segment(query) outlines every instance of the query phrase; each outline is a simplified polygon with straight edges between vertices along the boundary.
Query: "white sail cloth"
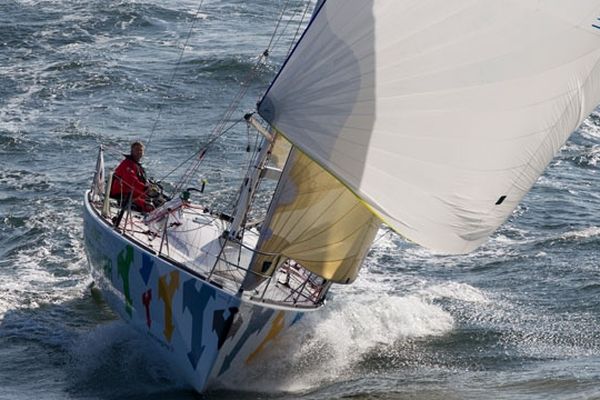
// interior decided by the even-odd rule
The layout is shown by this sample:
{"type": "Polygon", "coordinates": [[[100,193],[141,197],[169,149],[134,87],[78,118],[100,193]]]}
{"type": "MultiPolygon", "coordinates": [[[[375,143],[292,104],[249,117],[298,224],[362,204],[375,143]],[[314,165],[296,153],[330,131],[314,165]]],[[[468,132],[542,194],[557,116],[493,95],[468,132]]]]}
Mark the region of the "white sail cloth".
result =
{"type": "Polygon", "coordinates": [[[91,191],[92,201],[98,201],[102,198],[100,197],[105,195],[105,177],[104,154],[103,148],[104,147],[100,146],[99,150],[96,164],[94,177],[92,183],[91,191]]]}
{"type": "Polygon", "coordinates": [[[326,0],[258,107],[260,114],[302,151],[333,174],[366,203],[386,223],[407,238],[433,250],[450,253],[466,253],[479,245],[506,219],[568,137],[600,101],[600,27],[600,0],[517,0],[326,0]]]}

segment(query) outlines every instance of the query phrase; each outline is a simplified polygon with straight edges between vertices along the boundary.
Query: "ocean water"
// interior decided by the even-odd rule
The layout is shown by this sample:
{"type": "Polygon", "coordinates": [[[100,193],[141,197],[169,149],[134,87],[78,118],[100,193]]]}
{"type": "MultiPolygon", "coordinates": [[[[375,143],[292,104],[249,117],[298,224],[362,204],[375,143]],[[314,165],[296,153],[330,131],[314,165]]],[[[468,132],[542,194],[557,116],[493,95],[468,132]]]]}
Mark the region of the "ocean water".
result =
{"type": "MultiPolygon", "coordinates": [[[[437,256],[382,230],[355,285],[334,288],[325,311],[311,314],[270,349],[258,367],[202,395],[193,393],[153,352],[152,345],[116,317],[98,296],[92,294],[82,240],[82,194],[89,187],[99,143],[107,145],[106,163],[113,166],[134,138],[148,142],[146,164],[150,175],[161,178],[204,145],[270,40],[282,9],[286,9],[272,60],[246,86],[248,94],[226,124],[232,124],[251,108],[274,75],[296,33],[294,28],[306,5],[301,0],[204,0],[5,0],[0,2],[0,399],[432,399],[600,399],[600,114],[595,113],[577,130],[509,220],[482,248],[466,256],[437,256]]],[[[231,204],[247,156],[248,134],[240,123],[213,146],[201,168],[215,206],[231,204]]]]}

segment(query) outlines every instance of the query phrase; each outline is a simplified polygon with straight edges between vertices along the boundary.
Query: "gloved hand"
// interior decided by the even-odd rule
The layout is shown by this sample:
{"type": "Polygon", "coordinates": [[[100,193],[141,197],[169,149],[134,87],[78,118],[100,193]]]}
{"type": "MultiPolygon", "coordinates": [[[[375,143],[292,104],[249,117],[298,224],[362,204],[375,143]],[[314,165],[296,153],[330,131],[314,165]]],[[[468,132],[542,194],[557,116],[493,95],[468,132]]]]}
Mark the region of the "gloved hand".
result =
{"type": "Polygon", "coordinates": [[[160,195],[161,191],[159,186],[155,184],[151,184],[148,186],[147,193],[148,197],[152,198],[157,197],[160,195]]]}

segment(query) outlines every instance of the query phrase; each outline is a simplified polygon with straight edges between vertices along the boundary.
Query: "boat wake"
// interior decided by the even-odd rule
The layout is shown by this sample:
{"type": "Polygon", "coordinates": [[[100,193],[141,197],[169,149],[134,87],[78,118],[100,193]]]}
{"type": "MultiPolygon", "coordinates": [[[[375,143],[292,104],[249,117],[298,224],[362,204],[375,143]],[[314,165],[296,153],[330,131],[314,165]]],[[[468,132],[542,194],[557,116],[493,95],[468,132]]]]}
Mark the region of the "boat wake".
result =
{"type": "Polygon", "coordinates": [[[118,320],[100,326],[80,336],[70,344],[68,351],[71,359],[69,368],[70,376],[70,385],[75,392],[85,391],[97,396],[103,393],[109,396],[124,397],[131,393],[155,393],[167,389],[171,391],[186,387],[173,371],[172,366],[165,362],[159,353],[155,351],[154,344],[144,336],[140,336],[135,330],[125,322],[118,320]]]}
{"type": "Polygon", "coordinates": [[[414,352],[404,349],[406,342],[438,338],[451,332],[455,325],[455,317],[438,303],[444,300],[454,300],[471,303],[479,303],[488,301],[483,293],[469,285],[456,283],[438,284],[423,287],[404,295],[391,295],[385,290],[376,291],[364,290],[365,285],[370,286],[374,284],[364,273],[354,285],[333,293],[333,301],[319,313],[309,313],[284,336],[251,367],[241,372],[227,382],[219,382],[218,387],[224,389],[263,392],[303,392],[341,381],[351,381],[372,372],[372,359],[391,357],[395,359],[395,365],[412,364],[411,360],[397,360],[398,357],[420,359],[421,355],[416,348],[414,352]]]}

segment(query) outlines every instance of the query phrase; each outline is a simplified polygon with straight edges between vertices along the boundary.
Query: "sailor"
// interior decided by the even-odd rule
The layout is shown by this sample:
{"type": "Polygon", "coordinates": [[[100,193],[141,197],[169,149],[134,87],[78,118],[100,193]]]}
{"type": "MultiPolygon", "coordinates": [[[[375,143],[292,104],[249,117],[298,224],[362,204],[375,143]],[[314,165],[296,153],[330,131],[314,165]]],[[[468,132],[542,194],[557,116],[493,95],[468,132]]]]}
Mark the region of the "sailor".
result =
{"type": "Polygon", "coordinates": [[[110,193],[110,197],[117,199],[122,206],[127,204],[131,195],[131,202],[132,208],[138,211],[147,212],[152,211],[154,207],[148,194],[151,188],[151,186],[146,176],[145,170],[141,164],[141,160],[144,154],[144,147],[143,143],[139,141],[131,143],[130,154],[125,156],[114,172],[110,193]]]}

